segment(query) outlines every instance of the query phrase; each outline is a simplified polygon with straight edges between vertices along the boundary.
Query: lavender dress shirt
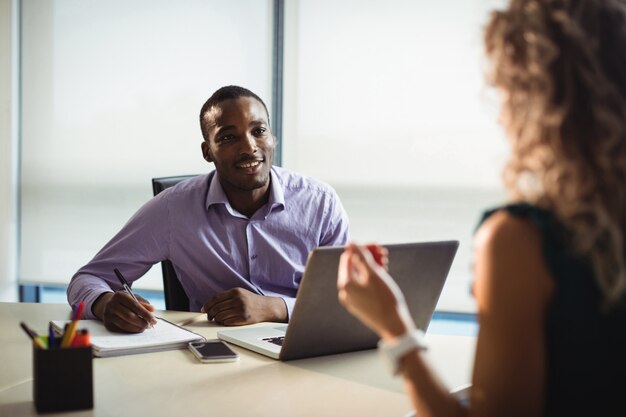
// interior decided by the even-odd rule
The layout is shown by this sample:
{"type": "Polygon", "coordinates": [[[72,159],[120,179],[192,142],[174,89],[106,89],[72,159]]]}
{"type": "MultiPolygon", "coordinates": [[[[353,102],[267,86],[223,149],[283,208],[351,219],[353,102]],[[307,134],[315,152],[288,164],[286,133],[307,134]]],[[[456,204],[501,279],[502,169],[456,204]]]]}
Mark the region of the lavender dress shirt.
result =
{"type": "Polygon", "coordinates": [[[173,264],[179,279],[189,298],[191,311],[198,311],[212,296],[232,288],[240,287],[258,294],[282,297],[291,316],[295,298],[309,252],[316,247],[344,245],[348,239],[348,217],[335,191],[328,184],[276,167],[272,167],[269,201],[249,219],[231,207],[218,179],[216,171],[190,179],[165,190],[145,204],[87,265],[83,266],[72,278],[67,290],[68,300],[71,305],[81,300],[86,301],[85,318],[95,318],[91,308],[95,300],[104,292],[122,289],[112,269],[118,268],[130,283],[140,278],[153,264],[169,259],[173,264]]]}

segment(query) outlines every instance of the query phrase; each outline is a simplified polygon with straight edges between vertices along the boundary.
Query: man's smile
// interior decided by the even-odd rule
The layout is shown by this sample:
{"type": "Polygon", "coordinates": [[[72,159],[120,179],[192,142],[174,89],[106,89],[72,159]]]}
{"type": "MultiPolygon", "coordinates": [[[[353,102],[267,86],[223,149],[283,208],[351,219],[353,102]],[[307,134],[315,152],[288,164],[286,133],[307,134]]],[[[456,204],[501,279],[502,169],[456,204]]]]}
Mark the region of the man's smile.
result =
{"type": "Polygon", "coordinates": [[[248,161],[242,162],[237,164],[237,167],[242,168],[250,168],[258,166],[263,160],[255,160],[253,161],[248,161]]]}

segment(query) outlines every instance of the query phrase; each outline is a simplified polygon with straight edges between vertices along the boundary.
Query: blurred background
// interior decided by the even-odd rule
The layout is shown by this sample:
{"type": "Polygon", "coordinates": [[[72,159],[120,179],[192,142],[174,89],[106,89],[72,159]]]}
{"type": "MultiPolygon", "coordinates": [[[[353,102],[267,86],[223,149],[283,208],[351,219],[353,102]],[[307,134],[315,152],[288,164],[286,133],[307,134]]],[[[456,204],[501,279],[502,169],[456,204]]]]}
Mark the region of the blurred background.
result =
{"type": "MultiPolygon", "coordinates": [[[[506,140],[498,124],[498,100],[484,82],[485,60],[482,49],[482,28],[490,10],[502,1],[472,0],[341,0],[235,1],[203,0],[0,0],[0,140],[2,152],[0,156],[0,231],[0,301],[46,300],[47,290],[64,299],[64,290],[74,272],[89,260],[152,195],[150,178],[171,175],[204,173],[213,168],[202,159],[198,116],[201,105],[218,87],[231,84],[246,86],[265,100],[280,144],[278,162],[285,167],[326,181],[337,190],[350,217],[353,241],[389,243],[453,239],[461,242],[437,311],[472,314],[476,310],[471,294],[472,235],[483,210],[505,200],[500,173],[507,156],[506,140]]],[[[133,287],[158,295],[162,289],[161,268],[157,265],[133,287]]]]}

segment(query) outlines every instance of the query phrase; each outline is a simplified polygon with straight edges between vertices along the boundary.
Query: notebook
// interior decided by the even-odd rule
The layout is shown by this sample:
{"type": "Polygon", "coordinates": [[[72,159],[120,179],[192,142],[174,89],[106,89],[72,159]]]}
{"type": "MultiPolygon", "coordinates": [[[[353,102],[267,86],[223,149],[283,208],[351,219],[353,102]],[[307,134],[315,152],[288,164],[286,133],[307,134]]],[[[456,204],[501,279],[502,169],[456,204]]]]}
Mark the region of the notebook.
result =
{"type": "MultiPolygon", "coordinates": [[[[160,351],[187,347],[188,342],[206,339],[200,335],[178,326],[162,318],[157,318],[157,322],[153,328],[149,328],[140,333],[131,334],[112,332],[106,329],[102,322],[97,320],[80,320],[76,330],[87,329],[90,333],[93,355],[97,357],[108,357],[160,351]]],[[[60,334],[69,320],[52,321],[54,329],[60,334]]]]}
{"type": "MultiPolygon", "coordinates": [[[[282,361],[375,348],[379,337],[350,314],[338,301],[337,288],[337,274],[339,257],[343,251],[344,247],[321,247],[313,250],[309,255],[289,324],[285,325],[280,324],[220,330],[217,334],[220,339],[282,361]]],[[[385,245],[389,253],[389,272],[404,293],[411,314],[418,328],[426,331],[439,298],[458,247],[459,241],[441,241],[385,245]]]]}

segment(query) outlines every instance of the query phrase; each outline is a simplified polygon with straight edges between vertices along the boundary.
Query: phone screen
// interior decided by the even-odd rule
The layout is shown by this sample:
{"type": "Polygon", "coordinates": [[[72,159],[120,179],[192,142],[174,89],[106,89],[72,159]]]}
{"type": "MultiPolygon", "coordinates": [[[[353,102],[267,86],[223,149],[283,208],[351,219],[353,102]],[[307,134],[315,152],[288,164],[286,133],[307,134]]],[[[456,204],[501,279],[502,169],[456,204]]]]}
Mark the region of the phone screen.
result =
{"type": "Polygon", "coordinates": [[[192,351],[200,360],[205,361],[230,360],[235,360],[238,358],[238,354],[232,350],[223,342],[219,340],[212,340],[204,342],[193,342],[189,343],[189,346],[192,351]]]}

